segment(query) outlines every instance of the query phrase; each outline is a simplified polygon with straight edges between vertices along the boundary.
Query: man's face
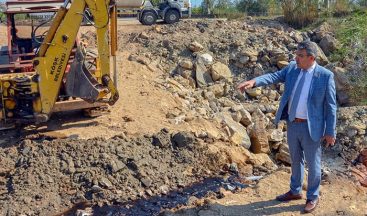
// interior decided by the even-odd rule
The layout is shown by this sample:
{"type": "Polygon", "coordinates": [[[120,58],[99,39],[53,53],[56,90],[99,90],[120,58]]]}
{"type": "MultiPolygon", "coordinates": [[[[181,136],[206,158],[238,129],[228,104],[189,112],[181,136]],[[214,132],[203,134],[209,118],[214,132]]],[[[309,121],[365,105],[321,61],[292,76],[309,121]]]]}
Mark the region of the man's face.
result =
{"type": "Polygon", "coordinates": [[[297,50],[295,54],[296,54],[296,62],[298,67],[305,70],[311,67],[313,64],[315,60],[315,57],[311,55],[307,55],[307,53],[305,49],[301,49],[303,50],[297,50]]]}

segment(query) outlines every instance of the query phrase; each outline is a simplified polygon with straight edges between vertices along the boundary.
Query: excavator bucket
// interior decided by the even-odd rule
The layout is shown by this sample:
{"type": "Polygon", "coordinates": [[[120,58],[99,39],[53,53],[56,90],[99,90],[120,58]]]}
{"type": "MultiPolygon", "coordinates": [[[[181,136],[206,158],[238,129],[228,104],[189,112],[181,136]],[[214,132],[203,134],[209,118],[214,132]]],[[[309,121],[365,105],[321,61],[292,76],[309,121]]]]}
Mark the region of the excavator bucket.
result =
{"type": "Polygon", "coordinates": [[[84,100],[92,103],[97,101],[101,95],[105,95],[108,94],[108,90],[102,84],[98,83],[86,66],[85,63],[85,55],[82,49],[78,48],[76,51],[74,60],[70,66],[70,70],[67,74],[66,79],[66,92],[69,96],[82,98],[84,100]]]}

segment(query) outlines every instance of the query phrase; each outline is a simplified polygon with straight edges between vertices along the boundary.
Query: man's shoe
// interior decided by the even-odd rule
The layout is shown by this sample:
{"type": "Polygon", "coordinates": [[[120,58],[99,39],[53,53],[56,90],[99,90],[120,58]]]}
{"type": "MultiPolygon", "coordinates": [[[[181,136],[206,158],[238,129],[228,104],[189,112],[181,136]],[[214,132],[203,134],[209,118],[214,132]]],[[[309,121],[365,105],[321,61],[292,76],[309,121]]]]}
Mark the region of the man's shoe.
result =
{"type": "Polygon", "coordinates": [[[306,203],[304,210],[305,213],[309,213],[316,209],[317,205],[319,201],[318,197],[316,200],[307,200],[306,203]]]}
{"type": "Polygon", "coordinates": [[[302,199],[302,194],[292,194],[291,191],[290,191],[286,193],[278,196],[277,195],[276,200],[284,202],[285,201],[297,200],[302,199]]]}

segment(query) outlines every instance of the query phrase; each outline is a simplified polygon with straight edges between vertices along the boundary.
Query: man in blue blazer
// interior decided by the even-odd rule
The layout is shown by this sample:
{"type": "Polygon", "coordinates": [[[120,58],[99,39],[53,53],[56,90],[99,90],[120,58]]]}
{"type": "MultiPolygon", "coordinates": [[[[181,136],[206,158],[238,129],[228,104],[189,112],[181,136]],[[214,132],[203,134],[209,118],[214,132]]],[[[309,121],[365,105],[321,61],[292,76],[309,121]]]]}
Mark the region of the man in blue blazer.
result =
{"type": "Polygon", "coordinates": [[[336,111],[337,109],[334,76],[332,72],[317,64],[315,60],[317,56],[318,50],[317,45],[310,41],[305,41],[298,44],[296,55],[295,62],[291,62],[288,66],[277,72],[263,75],[251,80],[240,83],[237,87],[242,92],[249,88],[263,86],[282,82],[286,84],[275,119],[276,125],[281,120],[287,120],[287,136],[291,160],[291,168],[292,172],[290,182],[290,191],[275,198],[280,201],[288,201],[302,198],[302,186],[304,174],[304,164],[305,158],[308,165],[308,177],[307,200],[304,210],[307,214],[315,209],[319,200],[319,193],[321,178],[321,142],[325,141],[326,147],[335,145],[336,130],[336,111]]]}

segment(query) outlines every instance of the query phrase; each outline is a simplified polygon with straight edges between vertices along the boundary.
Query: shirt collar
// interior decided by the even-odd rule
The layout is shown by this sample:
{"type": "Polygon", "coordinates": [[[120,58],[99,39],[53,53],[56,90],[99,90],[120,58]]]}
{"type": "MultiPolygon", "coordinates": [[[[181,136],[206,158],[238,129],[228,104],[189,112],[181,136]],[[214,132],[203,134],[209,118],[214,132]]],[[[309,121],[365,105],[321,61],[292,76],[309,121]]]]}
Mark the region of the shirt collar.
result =
{"type": "MultiPolygon", "coordinates": [[[[313,65],[306,70],[307,73],[309,73],[313,72],[316,66],[316,60],[313,65]]],[[[304,71],[304,69],[301,69],[301,71],[304,71]]]]}

